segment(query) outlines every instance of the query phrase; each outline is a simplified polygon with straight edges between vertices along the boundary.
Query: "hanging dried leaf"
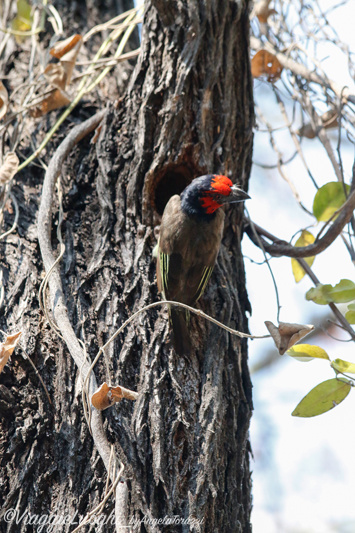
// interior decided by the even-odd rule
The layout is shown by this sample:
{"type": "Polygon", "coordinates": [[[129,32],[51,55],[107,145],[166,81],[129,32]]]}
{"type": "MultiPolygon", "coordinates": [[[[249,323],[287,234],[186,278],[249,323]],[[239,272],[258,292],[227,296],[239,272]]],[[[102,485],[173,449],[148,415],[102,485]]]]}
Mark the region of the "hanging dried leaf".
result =
{"type": "Polygon", "coordinates": [[[31,117],[37,118],[46,114],[51,111],[70,104],[71,101],[67,95],[62,89],[57,89],[52,92],[44,99],[37,104],[30,112],[31,117]]]}
{"type": "MultiPolygon", "coordinates": [[[[338,127],[339,123],[339,117],[337,112],[333,110],[329,110],[320,117],[322,121],[324,129],[330,129],[338,127]]],[[[317,136],[317,132],[314,129],[311,123],[306,123],[299,129],[295,132],[301,137],[305,137],[309,139],[313,139],[317,136]]]]}
{"type": "Polygon", "coordinates": [[[253,11],[252,16],[257,16],[258,19],[260,23],[267,23],[268,19],[269,16],[278,12],[274,9],[270,9],[269,6],[271,0],[261,0],[255,4],[253,11]]]}
{"type": "Polygon", "coordinates": [[[4,117],[7,111],[8,105],[8,93],[5,87],[2,82],[1,80],[0,83],[0,120],[4,117]]]}
{"type": "Polygon", "coordinates": [[[19,160],[17,156],[14,152],[8,152],[5,157],[2,165],[0,168],[0,185],[2,186],[6,184],[7,182],[11,180],[16,173],[19,165],[19,160]]]}
{"type": "Polygon", "coordinates": [[[321,117],[322,122],[325,129],[329,129],[333,128],[338,127],[339,123],[339,117],[337,111],[335,111],[331,109],[324,113],[321,117]]]}
{"type": "Polygon", "coordinates": [[[21,331],[17,333],[12,335],[7,336],[4,342],[5,343],[0,344],[0,373],[1,373],[9,358],[13,352],[17,344],[18,340],[21,335],[21,331]]]}
{"type": "Polygon", "coordinates": [[[96,409],[101,410],[107,409],[115,403],[120,402],[124,398],[134,400],[138,397],[137,393],[124,388],[119,386],[113,387],[108,386],[105,381],[98,390],[98,391],[93,394],[91,400],[92,404],[96,409]]]}
{"type": "Polygon", "coordinates": [[[283,68],[276,56],[272,54],[265,50],[259,50],[254,56],[251,61],[251,68],[252,76],[257,78],[266,75],[269,82],[275,82],[280,78],[283,68]]]}
{"type": "Polygon", "coordinates": [[[303,325],[292,323],[288,323],[280,322],[278,327],[269,321],[265,321],[265,324],[269,332],[272,337],[279,352],[281,356],[296,343],[310,333],[314,329],[314,325],[303,325]]]}

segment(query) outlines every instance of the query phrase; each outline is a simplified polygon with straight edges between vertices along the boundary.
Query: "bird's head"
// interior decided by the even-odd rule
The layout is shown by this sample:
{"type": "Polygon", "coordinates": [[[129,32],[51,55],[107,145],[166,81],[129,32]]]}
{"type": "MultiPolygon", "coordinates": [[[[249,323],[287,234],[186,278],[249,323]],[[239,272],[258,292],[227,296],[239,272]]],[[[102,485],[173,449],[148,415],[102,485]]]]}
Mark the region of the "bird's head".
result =
{"type": "Polygon", "coordinates": [[[194,179],[186,188],[181,195],[181,205],[184,212],[191,216],[202,216],[205,218],[210,218],[218,208],[227,203],[238,203],[250,198],[248,194],[238,187],[227,177],[223,175],[206,175],[194,179]]]}

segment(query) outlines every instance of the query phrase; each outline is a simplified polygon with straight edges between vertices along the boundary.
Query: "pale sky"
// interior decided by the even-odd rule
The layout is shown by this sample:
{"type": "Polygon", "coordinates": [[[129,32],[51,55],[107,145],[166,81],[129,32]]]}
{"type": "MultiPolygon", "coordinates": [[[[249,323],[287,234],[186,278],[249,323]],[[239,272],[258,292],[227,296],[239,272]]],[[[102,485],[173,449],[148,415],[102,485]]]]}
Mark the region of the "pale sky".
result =
{"type": "MultiPolygon", "coordinates": [[[[353,460],[355,445],[354,417],[355,403],[355,391],[352,390],[344,402],[331,411],[320,416],[307,419],[292,417],[291,413],[300,400],[315,386],[322,381],[336,377],[326,361],[298,362],[284,355],[279,362],[253,376],[254,415],[251,428],[251,436],[254,458],[252,462],[253,478],[253,509],[252,520],[254,533],[355,533],[355,464],[353,460]]],[[[312,224],[312,219],[299,208],[288,187],[276,170],[266,170],[254,165],[249,190],[252,199],[247,205],[252,220],[286,241],[298,230],[312,224]]],[[[256,334],[265,334],[264,320],[276,321],[276,303],[274,289],[267,267],[251,263],[247,256],[257,261],[263,261],[262,253],[244,236],[243,247],[247,277],[247,288],[253,311],[250,321],[250,332],[256,334]]],[[[280,319],[284,321],[319,324],[327,309],[305,300],[305,292],[314,285],[305,277],[297,286],[292,275],[290,260],[274,258],[271,264],[278,286],[282,308],[280,319]]],[[[317,257],[312,268],[322,282],[335,284],[342,278],[354,279],[354,267],[342,243],[338,242],[317,257]]],[[[336,179],[330,164],[318,140],[304,139],[302,144],[310,167],[319,186],[336,179]]],[[[340,84],[353,84],[347,73],[346,62],[342,54],[334,53],[334,46],[322,45],[323,62],[328,74],[340,84]]],[[[301,163],[296,161],[287,166],[287,173],[301,194],[306,206],[311,210],[315,189],[301,163]]],[[[354,11],[349,5],[328,17],[345,40],[355,52],[354,23],[354,11]]],[[[255,97],[264,114],[274,123],[277,119],[282,124],[275,98],[266,83],[255,81],[255,97]]],[[[340,358],[355,362],[354,343],[344,343],[323,337],[310,339],[309,344],[320,344],[329,354],[331,359],[340,358]]],[[[269,153],[267,134],[258,133],[255,139],[254,160],[269,163],[275,162],[275,157],[269,153]]],[[[251,366],[273,347],[271,340],[256,340],[249,343],[251,366]]],[[[347,184],[349,184],[355,149],[344,137],[342,153],[347,184]]],[[[292,154],[294,149],[289,137],[284,131],[277,134],[277,141],[285,156],[292,154]]],[[[337,141],[337,130],[329,134],[334,147],[337,141]]],[[[325,9],[336,2],[321,0],[320,5],[325,9]]],[[[333,333],[345,339],[341,331],[333,329],[333,333]]],[[[308,228],[316,235],[320,228],[308,228]]]]}

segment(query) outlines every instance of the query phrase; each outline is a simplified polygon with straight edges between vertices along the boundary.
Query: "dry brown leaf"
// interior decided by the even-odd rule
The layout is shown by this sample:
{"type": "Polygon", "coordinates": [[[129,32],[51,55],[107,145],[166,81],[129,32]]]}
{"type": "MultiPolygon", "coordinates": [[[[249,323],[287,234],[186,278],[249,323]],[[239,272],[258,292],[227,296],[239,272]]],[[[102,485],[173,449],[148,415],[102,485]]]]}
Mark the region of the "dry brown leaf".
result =
{"type": "MultiPolygon", "coordinates": [[[[339,123],[339,118],[337,112],[333,110],[329,110],[320,117],[322,121],[324,129],[329,129],[338,127],[339,123]]],[[[316,138],[317,134],[313,127],[310,123],[306,123],[298,130],[296,132],[299,136],[304,137],[311,139],[316,138]]]]}
{"type": "Polygon", "coordinates": [[[56,58],[59,59],[66,76],[65,83],[65,88],[69,85],[71,80],[72,74],[80,48],[82,44],[82,36],[78,34],[63,41],[57,42],[55,46],[50,50],[50,54],[56,58]]]}
{"type": "Polygon", "coordinates": [[[4,117],[7,111],[8,105],[8,93],[5,87],[2,82],[1,80],[0,83],[0,120],[4,117]]]}
{"type": "Polygon", "coordinates": [[[38,103],[30,112],[31,117],[37,118],[46,114],[51,111],[70,104],[71,101],[67,95],[63,90],[59,89],[55,89],[54,91],[50,93],[47,97],[38,103]]]}
{"type": "Polygon", "coordinates": [[[269,321],[265,321],[265,324],[271,336],[272,337],[279,352],[281,356],[296,343],[310,333],[314,329],[314,325],[303,325],[299,324],[291,323],[280,322],[278,327],[269,321]]]}
{"type": "Polygon", "coordinates": [[[78,46],[81,46],[82,41],[82,37],[80,34],[76,34],[66,39],[57,42],[53,48],[51,48],[50,53],[54,58],[61,59],[65,55],[70,52],[78,46]]]}
{"type": "Polygon", "coordinates": [[[255,4],[252,15],[256,15],[260,23],[267,23],[268,19],[269,16],[278,12],[274,9],[270,9],[269,6],[271,0],[261,0],[255,4]]]}
{"type": "Polygon", "coordinates": [[[5,343],[0,344],[0,373],[1,373],[9,358],[13,352],[17,344],[18,340],[21,335],[21,331],[17,333],[12,335],[7,336],[4,342],[5,343]]]}
{"type": "Polygon", "coordinates": [[[106,409],[118,401],[122,400],[122,393],[120,398],[116,400],[113,399],[113,396],[111,390],[111,386],[110,388],[105,381],[98,390],[98,391],[93,394],[91,400],[92,404],[96,409],[101,410],[106,409]]]}
{"type": "Polygon", "coordinates": [[[5,156],[4,161],[0,168],[0,185],[2,186],[6,184],[7,182],[11,180],[16,173],[19,165],[19,160],[15,152],[8,152],[5,156]]]}
{"type": "Polygon", "coordinates": [[[91,400],[92,404],[96,409],[101,410],[106,409],[111,406],[115,403],[120,402],[124,398],[134,400],[138,397],[137,393],[124,388],[119,386],[113,387],[108,386],[105,381],[98,390],[92,396],[91,400]]]}
{"type": "Polygon", "coordinates": [[[259,50],[254,56],[251,61],[251,68],[252,76],[257,78],[266,75],[269,82],[275,82],[280,78],[283,68],[276,56],[272,54],[265,50],[259,50]]]}
{"type": "Polygon", "coordinates": [[[47,81],[57,89],[37,103],[30,113],[32,117],[37,118],[51,111],[70,104],[71,101],[64,89],[69,86],[78,53],[82,43],[82,36],[78,34],[63,41],[57,42],[55,46],[50,50],[50,54],[54,57],[59,60],[59,63],[50,63],[46,68],[43,74],[47,81]]]}
{"type": "Polygon", "coordinates": [[[327,129],[338,127],[339,123],[339,117],[337,112],[331,109],[321,115],[321,119],[323,123],[324,128],[327,129]]]}
{"type": "Polygon", "coordinates": [[[302,127],[297,130],[296,129],[296,134],[300,136],[300,137],[304,137],[310,139],[312,139],[316,137],[316,133],[311,123],[307,123],[302,126],[302,127]]]}
{"type": "Polygon", "coordinates": [[[46,68],[43,73],[46,80],[52,85],[57,88],[64,90],[66,85],[67,76],[63,67],[60,63],[55,64],[51,62],[46,68]]]}

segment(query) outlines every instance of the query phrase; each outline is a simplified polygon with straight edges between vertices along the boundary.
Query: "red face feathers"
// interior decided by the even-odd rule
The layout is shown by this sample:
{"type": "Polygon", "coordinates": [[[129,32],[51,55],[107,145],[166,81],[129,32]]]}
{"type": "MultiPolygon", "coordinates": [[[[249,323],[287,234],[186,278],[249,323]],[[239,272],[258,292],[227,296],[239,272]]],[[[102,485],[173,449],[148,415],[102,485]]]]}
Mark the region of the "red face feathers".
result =
{"type": "Polygon", "coordinates": [[[232,203],[241,202],[251,197],[241,189],[234,185],[230,179],[223,175],[207,175],[194,179],[181,195],[181,205],[184,212],[191,216],[199,216],[207,219],[211,217],[217,209],[226,203],[232,203]]]}

